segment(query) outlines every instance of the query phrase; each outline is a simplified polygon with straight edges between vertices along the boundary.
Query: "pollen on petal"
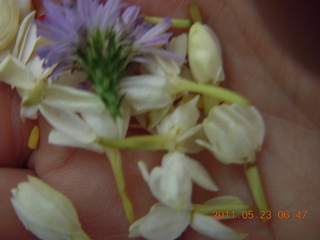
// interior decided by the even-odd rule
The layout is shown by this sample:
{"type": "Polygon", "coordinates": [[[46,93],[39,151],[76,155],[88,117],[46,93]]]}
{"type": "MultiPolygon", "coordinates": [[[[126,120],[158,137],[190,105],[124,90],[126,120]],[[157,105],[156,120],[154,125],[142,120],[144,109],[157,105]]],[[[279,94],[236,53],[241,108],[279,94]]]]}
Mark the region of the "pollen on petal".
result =
{"type": "Polygon", "coordinates": [[[37,148],[39,140],[39,128],[36,124],[36,126],[34,126],[30,134],[28,142],[28,147],[33,150],[35,150],[37,148]]]}

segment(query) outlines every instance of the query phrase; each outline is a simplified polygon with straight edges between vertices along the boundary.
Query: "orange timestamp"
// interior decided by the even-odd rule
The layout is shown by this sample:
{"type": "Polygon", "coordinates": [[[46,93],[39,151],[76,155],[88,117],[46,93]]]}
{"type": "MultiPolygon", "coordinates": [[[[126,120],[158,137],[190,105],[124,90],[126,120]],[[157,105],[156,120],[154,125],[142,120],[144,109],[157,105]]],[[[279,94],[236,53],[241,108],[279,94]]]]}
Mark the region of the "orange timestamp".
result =
{"type": "Polygon", "coordinates": [[[269,220],[273,218],[280,219],[288,219],[292,218],[305,219],[307,216],[307,211],[305,210],[294,211],[284,210],[273,211],[269,210],[263,211],[255,212],[251,210],[246,210],[248,211],[242,211],[240,215],[238,212],[238,214],[234,211],[212,211],[212,218],[218,220],[230,218],[237,219],[259,219],[263,221],[269,220]]]}

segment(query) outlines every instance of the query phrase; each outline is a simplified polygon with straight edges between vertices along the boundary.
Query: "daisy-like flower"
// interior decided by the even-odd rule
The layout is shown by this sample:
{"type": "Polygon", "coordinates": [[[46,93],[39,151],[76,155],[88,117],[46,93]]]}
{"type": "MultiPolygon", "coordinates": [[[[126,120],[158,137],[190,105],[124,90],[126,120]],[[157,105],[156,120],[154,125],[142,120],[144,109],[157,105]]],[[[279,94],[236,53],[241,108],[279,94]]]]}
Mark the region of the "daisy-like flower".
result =
{"type": "Polygon", "coordinates": [[[103,100],[110,113],[114,118],[120,115],[120,106],[125,94],[119,96],[120,84],[120,80],[126,73],[129,64],[135,61],[144,61],[144,54],[155,54],[167,57],[180,58],[177,56],[157,46],[167,44],[171,33],[164,33],[171,25],[170,19],[166,19],[162,22],[154,26],[142,21],[138,16],[139,12],[139,6],[133,6],[125,8],[127,5],[120,0],[109,0],[105,3],[102,3],[98,0],[81,0],[75,1],[67,0],[63,0],[62,4],[58,4],[51,0],[43,0],[46,11],[44,21],[38,22],[39,28],[38,34],[49,40],[51,44],[42,47],[38,49],[39,56],[45,59],[44,66],[48,67],[58,64],[58,69],[54,72],[57,73],[65,69],[76,68],[86,72],[96,91],[103,100]]]}

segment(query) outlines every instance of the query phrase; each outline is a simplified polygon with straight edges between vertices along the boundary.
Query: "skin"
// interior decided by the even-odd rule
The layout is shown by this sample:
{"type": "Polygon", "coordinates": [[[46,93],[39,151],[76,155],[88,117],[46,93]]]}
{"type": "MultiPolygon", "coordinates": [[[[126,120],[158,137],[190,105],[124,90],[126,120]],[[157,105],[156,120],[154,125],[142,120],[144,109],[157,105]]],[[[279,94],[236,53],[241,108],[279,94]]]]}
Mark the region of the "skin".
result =
{"type": "MultiPolygon", "coordinates": [[[[257,156],[257,161],[264,186],[267,200],[273,215],[272,219],[266,223],[256,220],[229,220],[225,222],[239,231],[249,233],[248,240],[293,239],[313,239],[320,234],[319,204],[320,200],[320,161],[318,152],[320,141],[320,94],[319,74],[313,71],[314,55],[310,52],[295,51],[293,47],[285,47],[293,36],[283,34],[280,36],[270,23],[264,3],[255,5],[253,0],[244,1],[230,0],[197,0],[203,10],[204,22],[212,26],[221,41],[223,52],[226,80],[224,85],[248,97],[263,115],[266,126],[265,142],[261,151],[257,156]],[[278,219],[277,211],[289,211],[290,219],[278,219]],[[294,215],[300,210],[308,211],[305,219],[299,219],[294,215]]],[[[0,223],[0,235],[4,239],[16,240],[20,239],[29,240],[37,239],[26,231],[17,218],[10,203],[10,189],[16,187],[19,182],[25,181],[27,175],[36,175],[70,198],[77,208],[83,228],[94,240],[111,239],[126,239],[129,225],[124,213],[115,185],[109,163],[105,156],[83,150],[49,145],[46,140],[51,126],[40,116],[37,121],[21,121],[19,115],[20,100],[17,93],[4,84],[0,84],[0,125],[2,130],[0,136],[0,193],[0,223]],[[31,129],[37,123],[40,129],[40,144],[34,152],[28,149],[27,142],[31,129]]],[[[197,187],[194,188],[194,203],[201,203],[215,196],[230,195],[239,196],[247,204],[254,205],[243,172],[243,166],[235,165],[226,166],[218,162],[206,151],[192,156],[204,164],[220,188],[217,193],[207,192],[197,187]]],[[[135,152],[123,151],[122,153],[129,195],[135,207],[136,219],[144,216],[155,201],[139,173],[136,164],[138,160],[143,159],[151,167],[159,163],[164,152],[135,152]]],[[[187,17],[186,5],[188,1],[175,0],[159,1],[149,1],[137,0],[128,2],[142,5],[142,12],[162,16],[187,17]]],[[[208,239],[189,229],[178,239],[208,239]]],[[[134,130],[131,134],[140,134],[139,130],[134,130]]],[[[40,1],[35,1],[36,7],[40,6],[40,1]]]]}

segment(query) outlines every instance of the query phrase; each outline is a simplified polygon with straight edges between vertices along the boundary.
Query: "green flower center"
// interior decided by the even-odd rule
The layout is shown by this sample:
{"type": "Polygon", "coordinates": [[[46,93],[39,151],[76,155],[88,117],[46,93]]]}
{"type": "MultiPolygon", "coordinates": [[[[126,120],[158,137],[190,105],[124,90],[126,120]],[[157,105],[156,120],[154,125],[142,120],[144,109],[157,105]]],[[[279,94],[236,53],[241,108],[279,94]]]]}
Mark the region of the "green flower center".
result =
{"type": "Polygon", "coordinates": [[[129,64],[132,60],[134,54],[132,42],[124,40],[121,36],[118,36],[114,29],[111,28],[102,33],[98,30],[89,36],[87,44],[87,47],[78,51],[76,62],[82,70],[86,72],[90,81],[93,85],[97,93],[102,99],[108,109],[110,114],[114,119],[121,115],[120,106],[125,95],[119,96],[120,84],[119,86],[120,80],[124,75],[129,64]]]}

